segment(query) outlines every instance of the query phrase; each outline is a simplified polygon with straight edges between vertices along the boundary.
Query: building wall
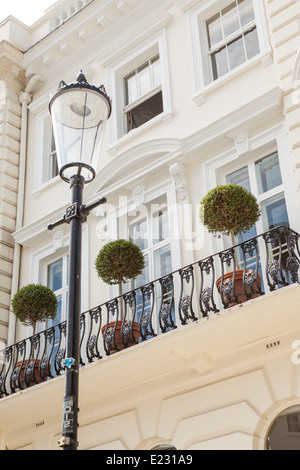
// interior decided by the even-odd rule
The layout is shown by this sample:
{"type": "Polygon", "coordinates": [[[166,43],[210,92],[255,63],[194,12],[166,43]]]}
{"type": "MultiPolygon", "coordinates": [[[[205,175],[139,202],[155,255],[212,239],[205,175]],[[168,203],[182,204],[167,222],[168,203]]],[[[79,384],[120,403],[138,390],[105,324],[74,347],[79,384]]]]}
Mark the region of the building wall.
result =
{"type": "MultiPolygon", "coordinates": [[[[79,435],[80,449],[108,450],[150,450],[159,444],[171,445],[180,450],[222,449],[227,450],[264,450],[269,429],[276,418],[282,411],[299,403],[300,384],[299,361],[293,361],[291,343],[300,334],[296,313],[281,314],[285,305],[295,306],[299,300],[299,286],[293,286],[289,295],[285,293],[283,297],[275,295],[273,299],[262,298],[245,307],[235,307],[225,315],[170,332],[164,337],[157,338],[86,366],[80,370],[79,417],[79,435]]],[[[57,442],[61,435],[62,416],[60,411],[64,393],[64,376],[0,400],[4,446],[8,449],[57,449],[57,442]]]]}
{"type": "MultiPolygon", "coordinates": [[[[19,25],[14,43],[25,42],[18,57],[17,82],[6,71],[1,81],[0,134],[1,142],[0,274],[1,340],[7,341],[8,315],[11,291],[30,282],[47,282],[46,265],[68,253],[69,226],[62,226],[51,233],[46,225],[60,218],[69,202],[69,187],[57,177],[45,182],[42,154],[49,116],[48,101],[60,81],[72,82],[82,67],[90,84],[104,84],[113,101],[113,112],[107,126],[96,178],[83,191],[86,204],[104,195],[109,202],[91,213],[83,231],[83,312],[113,298],[116,291],[100,282],[94,267],[94,259],[105,242],[127,232],[128,209],[139,203],[140,210],[165,193],[172,212],[172,270],[224,249],[227,240],[211,238],[198,221],[199,202],[209,189],[223,182],[227,173],[278,150],[291,229],[300,233],[299,206],[300,117],[299,112],[299,1],[267,0],[254,3],[260,12],[261,54],[217,81],[208,83],[199,48],[198,22],[229,3],[224,0],[208,2],[193,0],[137,0],[76,2],[62,1],[29,29],[19,25]],[[148,51],[158,51],[163,59],[164,114],[126,135],[120,137],[121,78],[138,56],[142,61],[148,51]],[[16,227],[18,180],[21,132],[20,91],[27,93],[23,108],[28,126],[26,134],[26,178],[24,182],[24,212],[16,227]],[[18,257],[13,270],[14,245],[18,257]],[[118,233],[115,214],[121,217],[118,233]]],[[[184,450],[221,449],[264,449],[267,433],[277,414],[288,407],[299,403],[299,365],[291,360],[293,341],[300,339],[297,323],[298,285],[251,301],[245,306],[176,330],[85,367],[81,370],[80,445],[81,449],[150,449],[159,444],[169,444],[184,450]]],[[[0,443],[4,449],[54,449],[60,434],[64,376],[0,400],[0,443]]],[[[19,325],[10,317],[10,344],[30,335],[32,331],[19,325]]],[[[261,221],[257,232],[264,232],[261,221]]]]}

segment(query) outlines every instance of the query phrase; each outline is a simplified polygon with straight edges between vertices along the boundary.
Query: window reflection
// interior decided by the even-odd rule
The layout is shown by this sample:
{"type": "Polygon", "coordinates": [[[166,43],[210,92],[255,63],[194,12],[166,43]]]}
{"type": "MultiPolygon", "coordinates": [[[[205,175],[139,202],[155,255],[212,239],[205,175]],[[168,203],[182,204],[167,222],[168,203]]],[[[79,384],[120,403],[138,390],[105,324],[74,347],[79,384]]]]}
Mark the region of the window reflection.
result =
{"type": "Polygon", "coordinates": [[[259,42],[252,0],[235,0],[217,14],[208,19],[206,23],[208,46],[208,52],[211,59],[213,78],[214,80],[229,72],[256,55],[260,52],[259,42]]]}
{"type": "Polygon", "coordinates": [[[279,164],[278,153],[276,152],[256,162],[255,164],[259,195],[278,186],[282,184],[282,180],[280,168],[279,164]]]}

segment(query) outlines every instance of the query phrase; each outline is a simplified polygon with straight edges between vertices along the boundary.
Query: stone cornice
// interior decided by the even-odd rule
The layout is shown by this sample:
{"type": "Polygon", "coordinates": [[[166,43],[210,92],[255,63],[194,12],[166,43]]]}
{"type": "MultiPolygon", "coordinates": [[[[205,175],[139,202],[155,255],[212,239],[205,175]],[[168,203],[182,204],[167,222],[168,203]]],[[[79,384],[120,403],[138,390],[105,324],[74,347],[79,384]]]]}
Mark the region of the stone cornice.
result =
{"type": "MultiPolygon", "coordinates": [[[[81,59],[87,62],[93,59],[101,61],[103,56],[104,60],[120,43],[123,47],[125,42],[124,35],[130,37],[130,27],[135,31],[138,24],[144,25],[140,26],[141,32],[145,27],[145,19],[145,7],[151,12],[150,19],[151,25],[162,21],[158,18],[162,15],[165,23],[165,7],[173,3],[171,0],[120,0],[107,0],[103,2],[92,2],[86,5],[85,10],[73,16],[39,41],[24,53],[23,67],[27,75],[39,73],[48,76],[55,73],[60,68],[62,62],[72,63],[75,56],[77,64],[81,59]],[[126,25],[126,31],[124,27],[124,21],[126,25]]],[[[146,24],[146,29],[150,28],[146,24]]]]}
{"type": "Polygon", "coordinates": [[[11,79],[17,79],[22,71],[22,66],[23,54],[21,50],[20,50],[10,43],[4,40],[0,42],[0,79],[2,80],[11,79]]]}
{"type": "Polygon", "coordinates": [[[49,223],[52,223],[61,218],[61,217],[64,212],[64,208],[59,208],[51,214],[47,214],[43,217],[34,222],[33,222],[28,225],[21,228],[13,233],[14,240],[21,245],[29,247],[32,246],[40,240],[47,236],[52,239],[52,234],[47,228],[49,223]]]}

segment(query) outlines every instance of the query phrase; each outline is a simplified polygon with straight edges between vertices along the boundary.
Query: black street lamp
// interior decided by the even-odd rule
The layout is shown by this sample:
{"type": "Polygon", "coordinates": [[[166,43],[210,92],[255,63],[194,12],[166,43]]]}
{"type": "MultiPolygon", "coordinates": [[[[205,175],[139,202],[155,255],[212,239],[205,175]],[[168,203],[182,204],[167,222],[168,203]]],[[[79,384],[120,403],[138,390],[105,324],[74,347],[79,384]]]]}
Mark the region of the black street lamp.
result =
{"type": "Polygon", "coordinates": [[[106,201],[105,197],[88,206],[82,205],[82,196],[84,184],[91,182],[94,178],[105,124],[111,113],[111,102],[103,86],[98,88],[89,84],[81,71],[77,77],[76,82],[68,85],[64,81],[60,82],[57,93],[50,99],[49,108],[52,119],[59,171],[62,179],[70,184],[71,194],[71,205],[67,208],[63,218],[48,226],[49,231],[64,223],[70,223],[69,276],[66,358],[63,360],[66,371],[65,393],[63,407],[62,437],[57,444],[65,450],[78,450],[78,411],[80,347],[81,259],[82,224],[91,210],[106,201]]]}

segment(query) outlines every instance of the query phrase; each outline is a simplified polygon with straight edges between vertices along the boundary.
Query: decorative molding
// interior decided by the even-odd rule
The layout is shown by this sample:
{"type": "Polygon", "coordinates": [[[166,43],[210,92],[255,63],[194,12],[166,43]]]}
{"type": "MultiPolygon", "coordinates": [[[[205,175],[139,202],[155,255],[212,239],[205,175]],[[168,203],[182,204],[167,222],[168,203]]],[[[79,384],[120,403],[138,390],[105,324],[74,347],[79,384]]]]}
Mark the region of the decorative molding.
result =
{"type": "Polygon", "coordinates": [[[187,195],[186,186],[186,171],[184,166],[182,163],[176,162],[169,167],[169,171],[175,183],[175,186],[179,200],[183,200],[185,199],[187,195]]]}
{"type": "Polygon", "coordinates": [[[99,240],[103,241],[107,241],[108,239],[108,235],[107,224],[106,219],[102,219],[104,220],[99,221],[96,226],[96,235],[99,240]]]}
{"type": "Polygon", "coordinates": [[[233,140],[234,142],[235,147],[238,154],[241,155],[249,151],[249,132],[245,131],[246,132],[241,132],[236,135],[233,140]]]}
{"type": "Polygon", "coordinates": [[[63,238],[64,234],[63,230],[56,230],[53,234],[53,246],[55,251],[63,247],[63,238]]]}
{"type": "Polygon", "coordinates": [[[144,202],[145,189],[145,185],[143,184],[138,184],[132,188],[132,196],[135,205],[143,204],[144,202]]]}
{"type": "Polygon", "coordinates": [[[147,175],[166,165],[170,164],[180,158],[182,154],[182,149],[180,143],[177,139],[159,139],[148,142],[144,142],[123,152],[121,152],[108,164],[98,172],[95,179],[85,190],[85,198],[93,197],[101,191],[106,197],[114,192],[116,192],[125,187],[132,189],[136,183],[134,182],[146,180],[147,175]]]}
{"type": "Polygon", "coordinates": [[[293,69],[292,78],[292,82],[295,89],[299,88],[300,82],[300,47],[296,56],[294,65],[293,69]]]}
{"type": "Polygon", "coordinates": [[[148,20],[148,22],[137,25],[133,32],[131,30],[126,37],[122,36],[120,38],[112,40],[107,49],[101,53],[98,58],[99,64],[106,68],[117,61],[122,61],[124,57],[124,54],[130,54],[134,48],[140,48],[140,45],[146,41],[152,38],[152,36],[162,31],[168,24],[170,20],[170,13],[163,11],[165,12],[160,12],[148,20]]]}
{"type": "Polygon", "coordinates": [[[60,46],[60,50],[63,54],[67,56],[70,52],[71,52],[72,48],[68,42],[63,42],[60,46]]]}
{"type": "Polygon", "coordinates": [[[53,235],[47,228],[48,224],[57,220],[60,218],[65,206],[62,208],[57,209],[50,214],[47,214],[34,222],[33,222],[28,225],[21,228],[12,234],[13,237],[16,242],[23,246],[30,247],[34,246],[42,240],[47,239],[52,239],[52,247],[54,246],[53,241],[53,235]]]}
{"type": "Polygon", "coordinates": [[[118,9],[119,10],[124,14],[128,13],[129,12],[131,7],[130,6],[126,0],[116,0],[116,4],[118,9]]]}
{"type": "Polygon", "coordinates": [[[191,9],[195,6],[196,6],[199,0],[174,0],[175,5],[180,9],[186,12],[187,11],[191,9]]]}

